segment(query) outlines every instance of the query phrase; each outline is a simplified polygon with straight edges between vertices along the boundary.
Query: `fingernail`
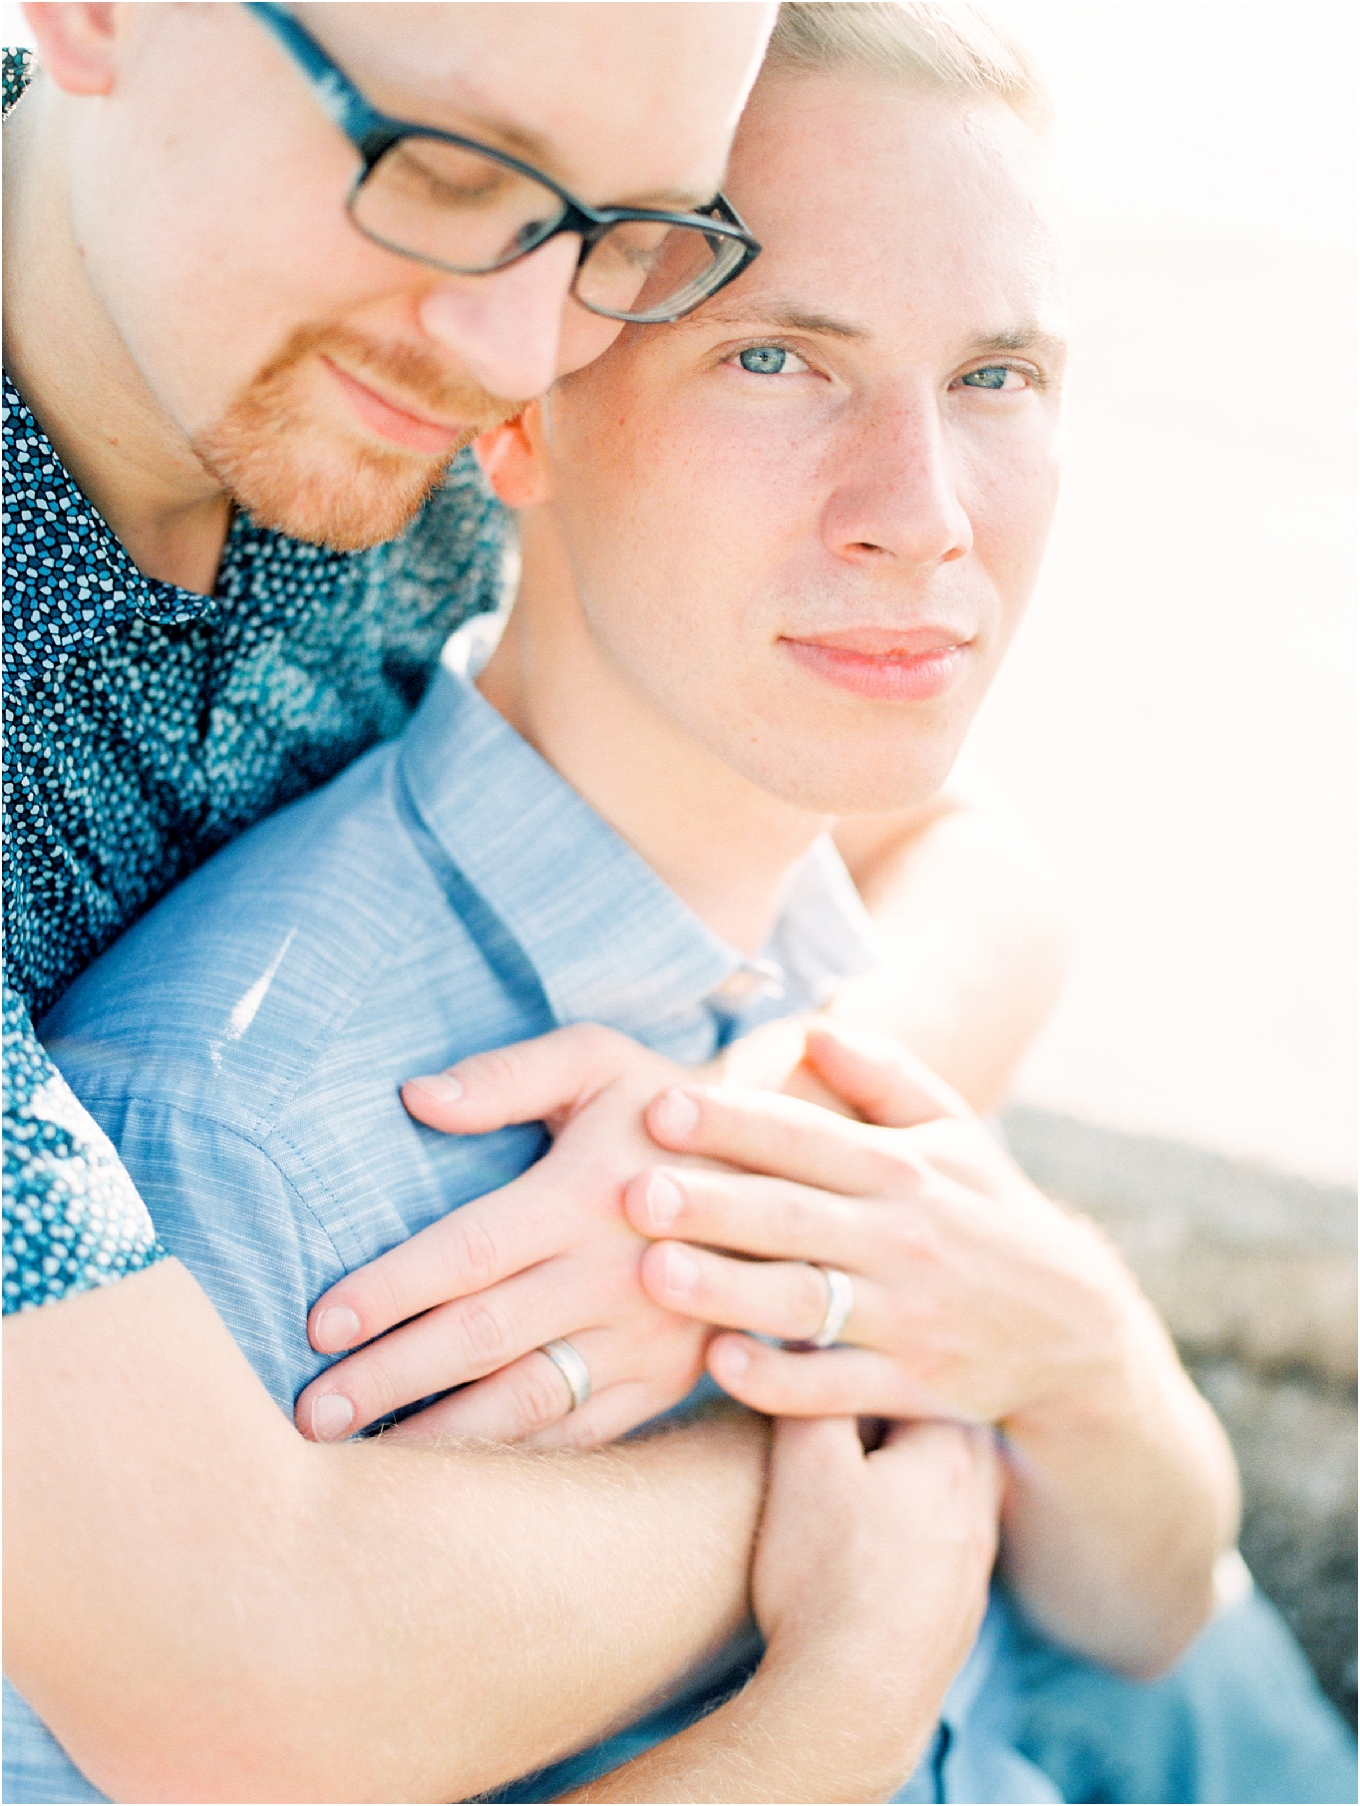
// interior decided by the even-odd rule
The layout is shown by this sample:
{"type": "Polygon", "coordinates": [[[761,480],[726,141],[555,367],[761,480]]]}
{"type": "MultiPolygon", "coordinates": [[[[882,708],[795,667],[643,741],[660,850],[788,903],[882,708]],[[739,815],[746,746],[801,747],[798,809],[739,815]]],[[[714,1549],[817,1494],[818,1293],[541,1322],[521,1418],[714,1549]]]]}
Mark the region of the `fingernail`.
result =
{"type": "Polygon", "coordinates": [[[685,1293],[693,1290],[698,1283],[700,1272],[698,1264],[690,1254],[679,1248],[670,1248],[666,1251],[664,1263],[664,1278],[666,1290],[673,1292],[685,1293]]]}
{"type": "Polygon", "coordinates": [[[699,1105],[689,1094],[674,1088],[663,1095],[656,1107],[656,1118],[658,1126],[666,1135],[678,1140],[688,1137],[696,1127],[699,1117],[699,1105]]]}
{"type": "Polygon", "coordinates": [[[724,1341],[713,1350],[712,1358],[721,1371],[733,1378],[738,1378],[746,1372],[750,1365],[750,1354],[744,1343],[738,1339],[730,1342],[724,1341]]]}
{"type": "Polygon", "coordinates": [[[653,1226],[657,1228],[665,1228],[674,1222],[683,1207],[683,1196],[678,1186],[669,1178],[661,1174],[654,1174],[649,1181],[646,1195],[649,1213],[653,1226]]]}
{"type": "Polygon", "coordinates": [[[347,1432],[354,1418],[354,1408],[350,1401],[342,1395],[334,1393],[323,1393],[313,1401],[311,1415],[313,1434],[317,1440],[327,1442],[339,1439],[347,1432]]]}
{"type": "Polygon", "coordinates": [[[458,1078],[448,1072],[418,1077],[407,1081],[408,1085],[423,1091],[437,1102],[443,1104],[453,1103],[464,1097],[464,1086],[458,1078]]]}
{"type": "Polygon", "coordinates": [[[332,1307],[325,1309],[318,1317],[314,1333],[314,1346],[321,1352],[334,1352],[345,1348],[358,1339],[361,1331],[361,1325],[356,1313],[349,1307],[332,1307]]]}

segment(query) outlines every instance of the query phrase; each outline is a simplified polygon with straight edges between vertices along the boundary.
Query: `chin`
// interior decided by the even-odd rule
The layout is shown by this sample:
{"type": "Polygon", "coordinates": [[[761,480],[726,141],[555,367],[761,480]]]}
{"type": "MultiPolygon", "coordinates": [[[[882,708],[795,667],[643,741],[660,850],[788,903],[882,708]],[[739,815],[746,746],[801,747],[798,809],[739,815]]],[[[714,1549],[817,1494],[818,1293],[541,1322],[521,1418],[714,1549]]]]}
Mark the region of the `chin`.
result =
{"type": "Polygon", "coordinates": [[[886,759],[867,770],[862,764],[845,771],[832,770],[824,759],[819,759],[812,768],[800,769],[797,759],[793,757],[777,768],[746,772],[765,791],[782,802],[814,814],[839,816],[852,814],[890,812],[917,806],[930,800],[946,782],[953,759],[932,759],[924,764],[904,763],[900,758],[886,759]]]}
{"type": "Polygon", "coordinates": [[[440,482],[461,445],[436,457],[374,443],[345,430],[327,409],[317,407],[297,365],[286,362],[280,370],[259,380],[235,400],[216,427],[192,442],[199,460],[231,499],[258,524],[301,540],[345,552],[363,550],[392,539],[408,525],[440,482]]]}
{"type": "Polygon", "coordinates": [[[776,800],[812,814],[841,815],[895,811],[926,803],[946,782],[964,740],[967,723],[959,720],[894,724],[896,731],[847,731],[844,723],[828,723],[824,716],[797,726],[786,718],[773,733],[774,722],[768,714],[751,739],[737,740],[710,717],[709,747],[736,770],[776,800]]]}
{"type": "Polygon", "coordinates": [[[367,549],[396,537],[412,520],[443,479],[450,460],[417,460],[397,454],[310,444],[264,444],[254,441],[225,446],[218,442],[196,447],[202,461],[238,506],[259,525],[307,542],[346,552],[367,549]]]}

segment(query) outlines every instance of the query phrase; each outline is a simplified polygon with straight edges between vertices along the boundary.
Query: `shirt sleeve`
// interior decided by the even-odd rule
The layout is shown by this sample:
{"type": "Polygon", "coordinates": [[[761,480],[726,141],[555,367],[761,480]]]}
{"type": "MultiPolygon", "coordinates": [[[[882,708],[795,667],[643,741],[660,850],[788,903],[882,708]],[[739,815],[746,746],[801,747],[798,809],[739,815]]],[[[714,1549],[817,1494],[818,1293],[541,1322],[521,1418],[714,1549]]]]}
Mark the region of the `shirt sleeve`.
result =
{"type": "Polygon", "coordinates": [[[7,983],[3,990],[4,1116],[3,1193],[4,1242],[3,1283],[4,1313],[35,1308],[120,1279],[166,1257],[146,1207],[106,1136],[79,1103],[34,1035],[28,1008],[7,983]]]}

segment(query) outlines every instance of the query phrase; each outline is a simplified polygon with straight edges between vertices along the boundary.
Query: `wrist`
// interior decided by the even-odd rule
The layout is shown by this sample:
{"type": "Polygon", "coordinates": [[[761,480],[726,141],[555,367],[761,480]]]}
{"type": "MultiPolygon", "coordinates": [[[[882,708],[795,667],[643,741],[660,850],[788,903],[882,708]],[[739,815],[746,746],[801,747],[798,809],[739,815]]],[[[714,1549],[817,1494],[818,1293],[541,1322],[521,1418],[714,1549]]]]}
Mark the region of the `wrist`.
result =
{"type": "Polygon", "coordinates": [[[919,1673],[904,1681],[900,1644],[875,1656],[863,1638],[834,1635],[800,1644],[771,1645],[750,1685],[729,1705],[753,1735],[788,1748],[794,1789],[785,1798],[806,1801],[886,1801],[899,1790],[914,1770],[938,1722],[945,1682],[919,1673]]]}
{"type": "Polygon", "coordinates": [[[1162,1323],[1112,1249],[1109,1266],[1092,1284],[1085,1328],[1058,1383],[1005,1418],[1000,1426],[1012,1446],[1066,1437],[1137,1436],[1140,1427],[1163,1412],[1168,1392],[1188,1384],[1175,1350],[1162,1323]]]}
{"type": "Polygon", "coordinates": [[[1118,1249],[1097,1225],[1061,1205],[1042,1199],[1049,1219],[1047,1256],[1036,1269],[1033,1298],[1047,1333],[1030,1341],[1034,1362],[1032,1381],[998,1423],[1012,1442],[1053,1433],[1086,1433],[1121,1424],[1144,1410],[1149,1393],[1163,1390],[1167,1372],[1180,1367],[1173,1346],[1118,1249]]]}

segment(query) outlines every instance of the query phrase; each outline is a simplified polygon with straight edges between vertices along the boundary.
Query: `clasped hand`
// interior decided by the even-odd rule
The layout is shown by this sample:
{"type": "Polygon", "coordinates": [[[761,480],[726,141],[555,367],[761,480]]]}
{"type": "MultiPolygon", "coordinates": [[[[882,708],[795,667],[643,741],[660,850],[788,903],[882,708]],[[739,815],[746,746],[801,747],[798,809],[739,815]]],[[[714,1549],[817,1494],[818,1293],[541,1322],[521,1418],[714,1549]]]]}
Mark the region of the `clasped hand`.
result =
{"type": "Polygon", "coordinates": [[[708,1363],[731,1395],[770,1415],[877,1415],[997,1423],[1117,1376],[1129,1280],[1099,1235],[1034,1189],[955,1094],[894,1044],[823,1027],[807,1033],[805,1064],[863,1120],[852,1120],[793,1097],[708,1083],[615,1033],[586,1025],[464,1061],[439,1079],[406,1086],[407,1108],[435,1128],[467,1134],[541,1118],[555,1137],[547,1156],[505,1188],[465,1205],[330,1289],[310,1312],[311,1340],[325,1353],[367,1344],[319,1377],[298,1398],[297,1425],[311,1435],[315,1400],[340,1391],[354,1407],[351,1431],[423,1396],[463,1388],[400,1425],[399,1435],[585,1444],[609,1440],[680,1401],[708,1363]],[[826,1311],[827,1283],[815,1262],[849,1273],[856,1295],[841,1347],[817,1353],[785,1350],[713,1326],[796,1341],[814,1334],[826,1311]],[[569,1338],[592,1372],[592,1398],[573,1413],[560,1373],[536,1350],[553,1337],[569,1338]]]}

